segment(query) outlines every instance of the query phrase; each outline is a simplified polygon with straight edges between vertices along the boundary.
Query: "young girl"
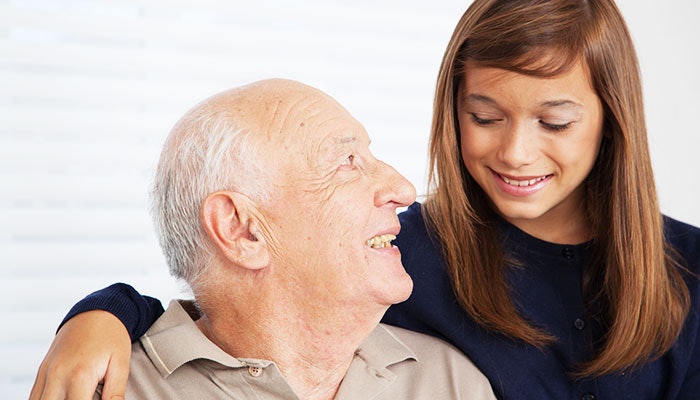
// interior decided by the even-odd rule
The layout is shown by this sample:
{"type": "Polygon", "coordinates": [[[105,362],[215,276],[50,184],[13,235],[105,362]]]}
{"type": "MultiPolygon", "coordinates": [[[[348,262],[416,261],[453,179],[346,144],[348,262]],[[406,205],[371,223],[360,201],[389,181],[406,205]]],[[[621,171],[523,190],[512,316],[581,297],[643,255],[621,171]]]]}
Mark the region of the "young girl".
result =
{"type": "MultiPolygon", "coordinates": [[[[431,190],[424,204],[415,204],[400,215],[402,230],[395,243],[402,251],[404,264],[415,282],[411,299],[388,310],[384,322],[432,334],[456,344],[487,375],[498,397],[509,399],[697,399],[700,395],[700,281],[700,230],[660,215],[648,148],[639,71],[632,41],[614,0],[475,0],[458,23],[445,54],[438,78],[430,146],[431,190]]],[[[106,371],[126,366],[123,361],[107,368],[112,353],[124,360],[128,348],[114,346],[96,334],[85,334],[85,326],[93,330],[103,314],[87,313],[63,326],[39,371],[32,399],[44,392],[63,393],[72,390],[70,376],[86,376],[93,387],[106,371]]],[[[139,296],[130,286],[119,284],[95,293],[74,307],[68,317],[100,307],[119,315],[135,341],[162,311],[157,301],[139,296]]],[[[105,380],[118,388],[125,376],[105,380]]]]}

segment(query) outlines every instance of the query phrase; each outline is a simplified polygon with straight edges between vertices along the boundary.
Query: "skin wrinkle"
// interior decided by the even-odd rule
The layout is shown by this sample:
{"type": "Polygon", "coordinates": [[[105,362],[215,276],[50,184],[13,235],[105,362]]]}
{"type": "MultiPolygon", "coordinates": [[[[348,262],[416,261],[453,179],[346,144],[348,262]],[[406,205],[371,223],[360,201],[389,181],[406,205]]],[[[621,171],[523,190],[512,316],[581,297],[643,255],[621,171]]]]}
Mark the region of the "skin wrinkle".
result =
{"type": "Polygon", "coordinates": [[[212,298],[204,313],[220,324],[209,330],[220,346],[236,356],[237,348],[248,354],[256,350],[256,356],[275,360],[281,371],[296,371],[288,377],[293,388],[304,377],[306,390],[298,392],[301,398],[308,398],[325,381],[335,381],[353,358],[339,358],[346,348],[356,349],[360,330],[376,325],[388,305],[406,299],[413,284],[401,265],[398,254],[388,257],[365,246],[366,236],[398,227],[397,206],[410,203],[416,197],[414,188],[393,169],[375,159],[369,150],[365,129],[331,97],[312,90],[286,87],[282,92],[267,91],[269,102],[263,97],[256,103],[244,103],[241,108],[270,107],[259,113],[251,113],[246,117],[251,130],[260,132],[253,141],[262,149],[266,183],[278,182],[270,202],[260,203],[254,199],[241,205],[254,225],[250,227],[264,244],[270,260],[268,267],[240,274],[232,287],[213,275],[212,280],[220,299],[212,298]],[[249,322],[249,327],[258,334],[252,342],[238,332],[241,324],[226,324],[227,321],[249,322]],[[217,314],[215,305],[223,302],[241,307],[228,318],[217,314]],[[344,160],[351,154],[356,156],[354,164],[348,166],[344,160]],[[289,103],[278,104],[279,97],[289,94],[289,103]],[[348,201],[362,204],[355,209],[347,210],[348,201]],[[261,341],[266,344],[262,353],[259,348],[261,341]],[[338,337],[353,344],[342,343],[338,337]],[[274,121],[268,120],[274,111],[274,121]],[[252,287],[254,292],[245,294],[252,287]]]}
{"type": "MultiPolygon", "coordinates": [[[[324,99],[320,99],[306,95],[290,103],[283,112],[281,109],[282,100],[277,102],[273,120],[269,125],[270,127],[267,132],[267,136],[269,141],[275,136],[285,132],[289,132],[288,136],[282,140],[284,153],[277,160],[286,160],[290,157],[294,158],[301,156],[298,154],[289,154],[288,151],[291,141],[296,141],[300,137],[306,142],[306,135],[305,133],[307,129],[322,129],[322,124],[315,123],[314,119],[324,114],[319,110],[307,115],[309,109],[317,109],[324,99]],[[279,124],[274,124],[275,121],[279,121],[279,124]]],[[[322,154],[320,148],[316,148],[315,151],[306,155],[306,161],[308,166],[307,170],[300,171],[298,180],[313,179],[317,173],[313,167],[317,160],[314,154],[322,154]]],[[[313,146],[318,146],[315,142],[313,146]]]]}
{"type": "MultiPolygon", "coordinates": [[[[328,202],[336,195],[337,191],[357,180],[360,176],[356,176],[340,184],[334,184],[333,179],[338,169],[337,163],[347,154],[356,154],[354,146],[359,141],[354,133],[348,134],[339,133],[319,142],[311,142],[312,151],[306,153],[305,157],[307,168],[294,176],[290,181],[289,187],[302,186],[302,192],[309,196],[304,203],[314,207],[306,213],[320,220],[333,220],[332,216],[326,213],[322,205],[328,202]],[[341,155],[318,159],[319,154],[324,155],[329,153],[341,155]],[[325,148],[336,148],[329,151],[325,148]]],[[[288,133],[287,137],[282,140],[285,145],[292,140],[299,140],[299,135],[304,139],[306,130],[328,131],[333,132],[334,124],[343,123],[343,119],[348,117],[344,114],[335,114],[329,118],[318,106],[325,100],[311,97],[304,97],[295,101],[283,111],[279,103],[275,103],[276,107],[274,121],[283,121],[279,124],[270,124],[273,128],[267,132],[269,140],[271,134],[281,134],[288,133]],[[309,109],[319,109],[309,115],[309,109]],[[319,121],[322,116],[328,119],[319,121]],[[299,116],[305,116],[300,121],[299,116]]],[[[271,249],[277,258],[283,256],[277,240],[268,234],[265,239],[271,241],[271,249]]],[[[301,287],[306,283],[301,281],[297,277],[293,277],[294,286],[301,287]]],[[[344,221],[343,226],[352,226],[354,221],[344,221]]],[[[319,239],[315,237],[304,238],[310,241],[319,239]]],[[[330,288],[321,287],[331,295],[330,288]]],[[[286,161],[289,155],[282,155],[286,161]]],[[[337,250],[341,251],[342,243],[337,250]]],[[[300,156],[294,153],[292,157],[300,156]]]]}
{"type": "MultiPolygon", "coordinates": [[[[321,169],[329,169],[328,176],[330,176],[333,172],[329,170],[335,166],[327,165],[336,161],[332,159],[323,159],[321,163],[317,156],[319,154],[327,154],[328,152],[324,151],[326,147],[337,147],[336,141],[327,139],[319,142],[315,142],[311,144],[314,150],[306,154],[306,160],[308,167],[309,176],[305,179],[325,179],[326,176],[318,176],[321,169]]],[[[306,119],[307,123],[308,129],[313,130],[324,130],[326,124],[332,124],[333,119],[317,122],[316,119],[318,119],[320,113],[314,113],[311,117],[306,119]]]]}
{"type": "MultiPolygon", "coordinates": [[[[307,162],[309,166],[309,176],[302,178],[310,183],[309,188],[305,188],[304,191],[312,195],[317,193],[326,192],[324,199],[326,201],[334,195],[335,187],[329,191],[328,187],[331,185],[332,179],[338,168],[337,162],[352,154],[357,158],[356,143],[358,143],[357,136],[353,133],[344,133],[340,132],[331,138],[314,144],[314,151],[307,154],[307,162]],[[319,160],[316,154],[327,154],[328,152],[333,155],[327,159],[319,160]],[[324,151],[327,147],[333,149],[330,151],[324,151]],[[353,145],[346,145],[349,143],[353,145]]],[[[333,125],[342,122],[343,115],[339,115],[317,123],[312,122],[320,113],[316,113],[307,119],[309,129],[327,130],[333,132],[333,125]],[[327,129],[326,125],[332,125],[327,129]]]]}
{"type": "MultiPolygon", "coordinates": [[[[359,179],[359,176],[355,176],[350,179],[346,179],[342,184],[334,185],[332,181],[337,172],[337,168],[328,168],[328,172],[321,176],[315,179],[310,181],[309,188],[304,189],[304,192],[313,196],[318,195],[326,202],[331,198],[332,198],[336,190],[340,189],[350,184],[359,179]]],[[[361,172],[364,171],[360,168],[356,168],[361,172]]]]}
{"type": "MultiPolygon", "coordinates": [[[[320,204],[326,203],[334,197],[337,191],[341,190],[360,179],[365,172],[363,168],[359,167],[358,166],[356,174],[340,183],[334,184],[333,179],[338,172],[337,168],[331,170],[314,187],[306,190],[307,193],[318,196],[322,199],[320,204]]],[[[327,219],[325,220],[332,220],[332,216],[323,214],[320,210],[316,210],[316,213],[321,215],[327,219]]],[[[353,221],[346,221],[346,226],[353,226],[353,221]]],[[[357,155],[356,159],[360,157],[357,155]]]]}
{"type": "Polygon", "coordinates": [[[221,92],[194,106],[173,128],[161,152],[153,195],[153,208],[164,252],[168,246],[203,259],[205,265],[198,286],[186,275],[201,315],[194,323],[214,344],[233,357],[272,360],[297,396],[306,400],[334,398],[357,349],[377,327],[388,306],[408,299],[414,283],[403,267],[397,247],[377,249],[366,246],[365,237],[399,230],[397,208],[410,206],[416,199],[415,187],[396,170],[372,156],[366,131],[340,104],[320,90],[289,80],[267,80],[221,92]],[[214,250],[190,248],[189,242],[210,242],[214,250]],[[203,228],[206,238],[184,229],[182,225],[203,228]],[[272,194],[266,197],[250,191],[253,186],[266,188],[272,194]],[[239,166],[245,158],[251,159],[252,171],[239,166]],[[350,154],[357,156],[354,164],[347,159],[350,154]],[[209,125],[203,118],[217,119],[209,125]]]}
{"type": "MultiPolygon", "coordinates": [[[[280,120],[279,128],[273,132],[267,132],[270,134],[278,135],[288,130],[291,133],[298,133],[299,128],[303,125],[313,125],[313,119],[322,113],[318,110],[312,114],[304,115],[310,109],[316,108],[321,103],[321,99],[315,99],[311,96],[305,95],[295,101],[291,102],[284,112],[284,117],[275,110],[275,115],[273,120],[280,120]]],[[[298,135],[290,135],[282,140],[286,149],[290,142],[298,139],[298,135]]],[[[282,100],[277,103],[278,110],[282,100]]],[[[303,136],[303,137],[306,142],[306,136],[303,136]]],[[[267,136],[271,140],[272,136],[267,136]]]]}
{"type": "MultiPolygon", "coordinates": [[[[344,187],[360,178],[359,172],[344,182],[334,182],[333,180],[338,169],[337,164],[332,164],[328,167],[312,168],[315,170],[321,170],[328,168],[328,172],[320,175],[317,179],[307,181],[305,187],[301,189],[310,196],[309,200],[306,204],[317,204],[319,197],[324,204],[335,196],[336,192],[343,189],[344,187]]],[[[350,138],[346,135],[333,135],[332,139],[323,141],[323,145],[317,148],[322,152],[319,154],[325,154],[324,148],[335,147],[340,150],[329,150],[333,154],[342,154],[336,159],[335,155],[331,159],[338,163],[346,153],[358,153],[355,151],[348,151],[346,144],[359,142],[353,134],[350,138]],[[327,144],[330,140],[331,144],[327,144]]],[[[317,206],[313,212],[318,220],[331,220],[331,215],[327,213],[323,212],[323,207],[317,206]]],[[[352,226],[353,221],[344,221],[340,226],[352,226]]],[[[324,125],[334,123],[332,119],[323,123],[324,125]]],[[[341,250],[344,244],[339,243],[337,248],[341,250]]],[[[313,158],[318,165],[318,158],[313,158]]],[[[361,167],[357,168],[358,172],[362,171],[361,167]]],[[[317,238],[306,238],[313,241],[317,238]]],[[[321,161],[320,165],[328,165],[321,161]]],[[[361,166],[361,162],[357,163],[361,166]]],[[[360,157],[357,158],[358,162],[360,157]]]]}
{"type": "MultiPolygon", "coordinates": [[[[313,151],[303,154],[293,154],[292,157],[304,157],[306,168],[298,173],[290,180],[289,187],[302,185],[301,190],[306,194],[310,195],[310,200],[322,193],[326,194],[320,197],[326,202],[332,195],[334,191],[330,189],[331,184],[331,180],[335,170],[327,160],[318,158],[317,154],[325,154],[324,149],[324,145],[326,141],[319,143],[313,143],[313,151]]],[[[308,119],[298,125],[299,129],[296,133],[303,133],[301,128],[303,123],[303,130],[309,130],[321,129],[308,119]]],[[[309,201],[309,205],[318,206],[318,203],[309,201]]],[[[310,214],[317,215],[318,210],[314,209],[310,214]]]]}

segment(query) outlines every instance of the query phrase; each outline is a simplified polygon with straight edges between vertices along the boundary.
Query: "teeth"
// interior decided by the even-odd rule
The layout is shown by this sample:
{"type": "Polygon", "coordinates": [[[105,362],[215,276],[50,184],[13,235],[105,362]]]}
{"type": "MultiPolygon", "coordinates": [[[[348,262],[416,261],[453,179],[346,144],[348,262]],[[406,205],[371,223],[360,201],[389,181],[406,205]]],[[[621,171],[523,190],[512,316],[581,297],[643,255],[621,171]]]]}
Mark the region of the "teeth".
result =
{"type": "Polygon", "coordinates": [[[395,240],[396,236],[391,234],[384,234],[382,235],[376,236],[366,241],[366,245],[375,248],[387,248],[392,246],[390,241],[395,240]]]}
{"type": "Polygon", "coordinates": [[[533,185],[538,182],[544,180],[548,176],[544,176],[528,180],[514,180],[501,176],[504,181],[505,182],[510,185],[520,187],[530,186],[533,185]]]}

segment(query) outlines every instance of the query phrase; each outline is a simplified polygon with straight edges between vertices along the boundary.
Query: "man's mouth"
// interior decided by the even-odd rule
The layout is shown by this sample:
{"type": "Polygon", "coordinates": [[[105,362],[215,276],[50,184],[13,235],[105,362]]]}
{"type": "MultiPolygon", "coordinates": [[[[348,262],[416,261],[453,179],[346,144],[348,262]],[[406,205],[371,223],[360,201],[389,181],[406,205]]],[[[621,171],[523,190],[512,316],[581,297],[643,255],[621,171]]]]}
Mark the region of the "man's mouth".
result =
{"type": "Polygon", "coordinates": [[[379,235],[367,240],[365,243],[368,246],[374,248],[388,248],[392,247],[391,241],[397,238],[396,236],[391,234],[382,234],[384,235],[379,235]]]}

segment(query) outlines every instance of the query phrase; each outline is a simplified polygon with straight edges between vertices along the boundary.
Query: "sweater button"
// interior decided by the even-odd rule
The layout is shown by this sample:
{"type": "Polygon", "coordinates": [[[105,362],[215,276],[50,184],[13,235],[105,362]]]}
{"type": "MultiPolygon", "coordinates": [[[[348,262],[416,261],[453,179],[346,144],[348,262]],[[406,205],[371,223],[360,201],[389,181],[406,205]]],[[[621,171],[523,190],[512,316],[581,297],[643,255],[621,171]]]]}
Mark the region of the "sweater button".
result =
{"type": "Polygon", "coordinates": [[[584,320],[580,318],[576,318],[574,322],[574,327],[579,330],[583,330],[585,326],[585,322],[584,320]]]}
{"type": "Polygon", "coordinates": [[[564,258],[569,260],[573,258],[575,254],[573,249],[567,247],[567,248],[562,249],[562,255],[564,258]]]}
{"type": "Polygon", "coordinates": [[[591,393],[587,393],[583,395],[581,399],[584,400],[595,400],[596,398],[596,396],[591,393]]]}

